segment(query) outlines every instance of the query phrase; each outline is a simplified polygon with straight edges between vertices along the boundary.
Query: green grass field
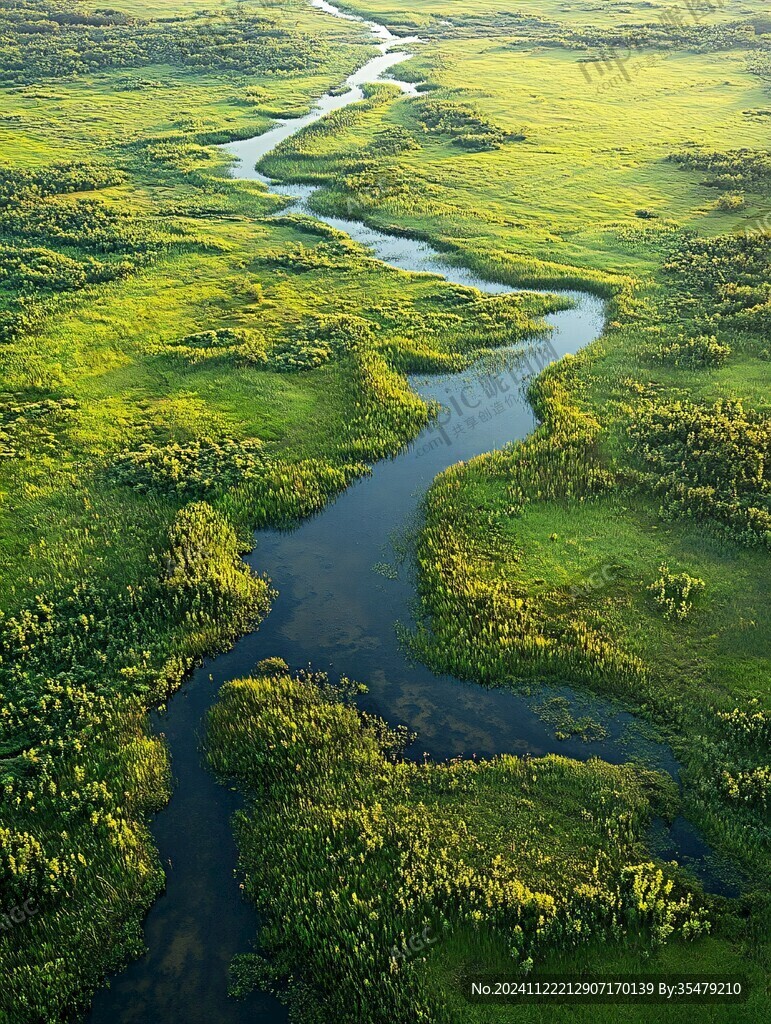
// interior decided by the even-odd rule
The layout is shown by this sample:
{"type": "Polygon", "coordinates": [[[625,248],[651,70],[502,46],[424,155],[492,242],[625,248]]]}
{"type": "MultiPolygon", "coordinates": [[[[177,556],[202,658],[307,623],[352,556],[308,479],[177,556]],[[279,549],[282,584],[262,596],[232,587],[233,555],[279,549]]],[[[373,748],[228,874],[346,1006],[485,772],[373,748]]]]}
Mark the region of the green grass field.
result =
{"type": "Polygon", "coordinates": [[[437,21],[463,22],[467,18],[495,20],[495,16],[518,15],[550,21],[569,26],[580,25],[610,27],[656,23],[667,14],[678,13],[685,24],[719,24],[736,19],[762,16],[767,13],[762,0],[698,0],[689,6],[674,0],[654,0],[642,4],[629,0],[538,0],[521,0],[511,9],[502,6],[498,0],[426,0],[419,5],[406,2],[390,2],[386,0],[362,0],[354,5],[341,5],[344,10],[354,10],[388,24],[427,25],[437,21]]]}
{"type": "MultiPolygon", "coordinates": [[[[516,686],[541,675],[612,695],[665,732],[683,765],[681,808],[746,878],[740,901],[711,899],[675,870],[676,897],[626,902],[624,870],[649,860],[644,831],[652,813],[676,809],[670,785],[639,768],[551,760],[531,783],[525,761],[504,758],[485,767],[393,765],[376,728],[287,677],[230,685],[212,718],[215,768],[253,790],[269,764],[276,787],[238,823],[246,886],[264,914],[272,971],[243,962],[244,981],[309,974],[299,997],[310,1022],[326,991],[342,1020],[358,1012],[350,986],[366,986],[366,1020],[684,1019],[689,1007],[470,1008],[458,994],[460,976],[481,963],[504,972],[532,955],[539,969],[747,973],[754,993],[744,1006],[699,1008],[706,1021],[761,1021],[767,1014],[769,615],[769,287],[771,25],[765,1],[523,0],[505,10],[498,0],[362,0],[349,9],[424,38],[397,74],[425,84],[412,100],[385,89],[286,143],[266,163],[277,178],[321,183],[315,207],[425,237],[469,267],[516,285],[584,287],[609,299],[609,324],[598,343],[543,375],[532,395],[543,426],[524,445],[450,469],[431,488],[417,554],[424,613],[414,649],[433,666],[479,682],[516,686]],[[296,703],[297,761],[313,776],[313,744],[323,743],[332,778],[302,790],[282,760],[282,711],[263,716],[280,694],[296,703]],[[373,943],[442,917],[453,926],[400,973],[373,943]],[[501,898],[502,879],[554,900],[556,924],[512,952],[515,904],[530,928],[531,903],[501,898]],[[357,899],[345,902],[344,935],[321,842],[325,836],[342,862],[357,850],[357,899]],[[564,865],[589,885],[596,861],[608,867],[586,898],[586,940],[564,865]],[[704,905],[712,933],[685,941],[690,908],[704,905]],[[608,837],[600,814],[572,825],[594,799],[607,809],[608,837]],[[682,934],[662,946],[661,924],[675,920],[682,934]],[[622,923],[610,926],[606,908],[618,898],[622,923]]],[[[141,917],[164,883],[146,822],[168,797],[170,763],[145,720],[199,657],[228,646],[269,610],[269,589],[239,562],[255,526],[283,524],[314,511],[377,458],[393,453],[427,422],[428,410],[405,386],[403,371],[466,362],[485,338],[470,315],[449,329],[432,326],[453,296],[442,282],[389,270],[322,226],[273,218],[280,204],[259,185],[231,181],[218,142],[259,134],[276,117],[300,114],[376,51],[362,25],[325,16],[300,0],[226,6],[217,14],[205,0],[176,0],[159,11],[144,0],[124,0],[65,31],[72,4],[0,3],[0,676],[0,913],[34,900],[42,912],[0,934],[1,1024],[68,1020],[112,970],[142,950],[141,917]]],[[[526,335],[545,303],[525,297],[508,326],[515,337],[526,335]]]]}
{"type": "MultiPolygon", "coordinates": [[[[378,104],[285,144],[267,165],[280,176],[325,185],[313,200],[320,210],[356,211],[377,226],[408,228],[484,271],[524,284],[583,278],[584,287],[615,292],[607,334],[554,385],[537,391],[539,412],[547,419],[540,444],[449,470],[430,493],[419,555],[427,621],[415,648],[437,668],[499,684],[542,672],[612,693],[663,727],[684,764],[684,806],[718,848],[736,858],[756,881],[756,922],[762,923],[769,851],[765,799],[742,788],[751,776],[762,788],[766,754],[728,724],[745,715],[767,721],[769,704],[768,533],[730,537],[704,511],[662,515],[662,497],[647,492],[629,430],[644,407],[656,410],[668,399],[704,407],[738,400],[762,418],[768,415],[769,378],[764,326],[726,308],[722,283],[741,273],[741,258],[713,290],[673,257],[693,231],[717,252],[721,238],[758,238],[769,217],[769,184],[719,184],[668,159],[673,153],[702,151],[767,151],[769,75],[750,48],[696,38],[622,50],[624,67],[580,63],[587,51],[557,29],[565,45],[546,42],[547,30],[508,21],[498,6],[358,4],[357,8],[396,26],[427,27],[426,41],[399,74],[434,86],[428,101],[444,104],[444,123],[427,123],[422,100],[378,104]],[[649,590],[664,563],[675,578],[684,573],[705,585],[684,621],[665,617],[649,590]],[[731,356],[715,368],[675,364],[658,353],[707,329],[729,345],[731,356]],[[363,169],[358,155],[375,138],[398,139],[393,152],[371,157],[363,169]],[[486,134],[482,144],[461,145],[473,118],[486,134]],[[493,626],[479,635],[479,615],[493,626]],[[736,203],[720,198],[735,188],[736,203]]],[[[594,27],[601,44],[619,24],[657,20],[659,11],[634,5],[517,5],[521,13],[594,27]]],[[[711,949],[675,950],[658,961],[686,971],[712,963],[740,965],[748,948],[716,939],[711,949]]],[[[473,943],[457,937],[450,952],[429,952],[427,970],[444,994],[473,954],[473,943]]],[[[475,1009],[454,1003],[459,1019],[541,1019],[540,1011],[475,1009]]],[[[697,26],[762,15],[760,7],[724,5],[697,26]]],[[[758,444],[758,505],[767,508],[767,430],[758,444]]],[[[761,284],[749,304],[761,319],[768,292],[761,284]]],[[[762,940],[752,943],[759,980],[765,971],[762,940]]],[[[612,1008],[626,1019],[648,1019],[646,1010],[612,1008]]],[[[754,1020],[763,995],[741,1011],[754,1020]]],[[[711,1020],[735,1012],[713,1007],[711,1020]]]]}

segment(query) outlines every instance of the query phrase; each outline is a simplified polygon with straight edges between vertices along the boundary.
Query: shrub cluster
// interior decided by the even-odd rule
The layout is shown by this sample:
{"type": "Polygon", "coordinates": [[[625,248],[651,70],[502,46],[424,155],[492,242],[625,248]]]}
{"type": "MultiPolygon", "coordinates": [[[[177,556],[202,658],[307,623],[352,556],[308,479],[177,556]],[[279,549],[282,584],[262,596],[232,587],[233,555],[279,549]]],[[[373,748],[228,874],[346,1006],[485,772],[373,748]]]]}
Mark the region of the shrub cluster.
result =
{"type": "Polygon", "coordinates": [[[511,48],[519,48],[524,39],[541,46],[550,46],[579,51],[596,51],[602,58],[618,60],[620,68],[628,60],[643,59],[648,51],[689,51],[699,53],[711,53],[735,49],[752,51],[760,57],[771,33],[768,19],[761,16],[739,18],[714,24],[704,20],[697,8],[677,5],[669,10],[661,9],[656,18],[646,23],[621,21],[617,24],[574,24],[552,20],[529,13],[506,11],[470,13],[453,12],[452,27],[445,27],[447,22],[439,21],[428,28],[446,35],[477,38],[486,36],[499,37],[503,34],[513,37],[511,48]]]}
{"type": "Polygon", "coordinates": [[[0,165],[0,209],[5,210],[36,199],[77,192],[95,191],[119,184],[124,180],[124,175],[118,170],[107,165],[85,160],[77,162],[69,161],[54,163],[41,168],[31,169],[0,165]]]}
{"type": "Polygon", "coordinates": [[[142,67],[158,64],[170,64],[198,71],[235,71],[248,74],[285,73],[313,69],[323,61],[327,48],[323,40],[313,39],[294,28],[291,32],[263,12],[257,14],[238,9],[212,14],[203,12],[187,17],[145,19],[113,10],[87,11],[65,10],[48,0],[0,0],[0,64],[3,70],[0,80],[6,84],[23,83],[115,69],[142,67]]]}
{"type": "Polygon", "coordinates": [[[747,149],[734,150],[725,152],[704,150],[695,148],[675,152],[668,158],[679,165],[692,170],[706,171],[709,175],[704,184],[732,192],[736,190],[765,191],[771,183],[771,154],[767,152],[747,149]]]}
{"type": "Polygon", "coordinates": [[[747,50],[762,49],[767,43],[757,29],[756,22],[749,18],[716,24],[699,24],[686,7],[675,7],[656,22],[645,24],[627,24],[616,27],[588,26],[572,29],[562,28],[555,38],[544,37],[544,41],[579,49],[591,47],[625,60],[649,50],[684,50],[699,53],[721,52],[734,49],[747,50]]]}
{"type": "Polygon", "coordinates": [[[44,450],[50,453],[56,450],[60,443],[60,431],[77,407],[77,402],[70,398],[49,398],[36,401],[13,400],[0,400],[0,459],[24,457],[30,458],[44,450]]]}
{"type": "Polygon", "coordinates": [[[659,568],[660,576],[647,587],[649,591],[666,618],[681,621],[688,617],[693,607],[693,598],[705,588],[705,584],[703,580],[693,577],[686,573],[675,574],[671,572],[666,564],[662,563],[659,568]]]}
{"type": "Polygon", "coordinates": [[[687,234],[678,238],[664,265],[664,269],[677,289],[677,304],[681,315],[690,315],[699,320],[709,334],[724,326],[758,335],[765,341],[771,332],[771,237],[759,233],[751,236],[731,234],[708,238],[687,234]]]}
{"type": "Polygon", "coordinates": [[[253,798],[236,820],[246,890],[261,914],[260,940],[273,963],[240,961],[240,984],[271,974],[276,985],[286,985],[310,1020],[319,1009],[339,1022],[459,1021],[427,986],[425,956],[398,956],[412,935],[430,932],[438,943],[451,934],[454,947],[477,936],[496,937],[513,954],[512,971],[552,949],[569,949],[596,936],[611,942],[637,932],[659,943],[673,937],[691,938],[710,929],[704,913],[661,867],[639,859],[640,843],[653,807],[671,801],[670,788],[654,773],[592,761],[583,764],[555,756],[534,760],[505,756],[489,762],[411,763],[397,758],[405,737],[358,713],[351,703],[351,686],[331,687],[323,675],[304,673],[292,679],[275,659],[257,666],[257,677],[227,684],[209,718],[208,740],[211,762],[221,776],[236,779],[253,798]]]}
{"type": "Polygon", "coordinates": [[[327,362],[335,355],[346,350],[353,351],[372,345],[375,339],[372,325],[361,317],[349,315],[322,315],[306,319],[305,323],[292,331],[289,337],[276,341],[271,348],[268,361],[269,367],[284,372],[288,372],[315,368],[327,362]]]}
{"type": "Polygon", "coordinates": [[[736,740],[746,746],[761,746],[771,744],[771,712],[762,710],[757,699],[750,700],[746,708],[735,708],[731,711],[718,712],[718,719],[725,725],[736,740]]]}
{"type": "Polygon", "coordinates": [[[313,246],[307,246],[299,243],[273,250],[267,249],[262,250],[259,259],[267,265],[301,272],[305,271],[341,269],[347,266],[354,244],[335,239],[331,241],[320,242],[313,246]]]}
{"type": "Polygon", "coordinates": [[[629,435],[633,452],[645,468],[649,482],[655,493],[662,495],[669,513],[718,522],[738,539],[750,543],[771,544],[771,419],[744,408],[742,402],[726,400],[707,406],[689,402],[649,402],[642,405],[630,425],[629,435]]]}
{"type": "Polygon", "coordinates": [[[421,99],[414,105],[415,115],[418,122],[426,132],[448,137],[452,143],[465,149],[480,151],[498,149],[506,139],[506,134],[489,120],[472,104],[430,97],[421,99]]]}
{"type": "Polygon", "coordinates": [[[201,437],[189,442],[172,442],[163,446],[148,443],[135,450],[128,450],[119,455],[107,472],[113,482],[130,486],[140,492],[188,499],[205,497],[213,491],[221,491],[257,476],[265,466],[261,443],[258,439],[225,437],[201,437]]]}
{"type": "Polygon", "coordinates": [[[660,358],[664,361],[678,366],[691,368],[708,367],[718,367],[724,365],[731,353],[731,349],[729,345],[719,342],[715,335],[698,335],[689,337],[681,333],[676,341],[663,345],[660,350],[660,358]]]}
{"type": "Polygon", "coordinates": [[[240,328],[220,328],[200,332],[177,339],[168,344],[157,345],[157,351],[171,355],[193,365],[214,360],[226,359],[240,365],[257,366],[266,365],[268,358],[267,347],[264,336],[258,331],[240,328]]]}

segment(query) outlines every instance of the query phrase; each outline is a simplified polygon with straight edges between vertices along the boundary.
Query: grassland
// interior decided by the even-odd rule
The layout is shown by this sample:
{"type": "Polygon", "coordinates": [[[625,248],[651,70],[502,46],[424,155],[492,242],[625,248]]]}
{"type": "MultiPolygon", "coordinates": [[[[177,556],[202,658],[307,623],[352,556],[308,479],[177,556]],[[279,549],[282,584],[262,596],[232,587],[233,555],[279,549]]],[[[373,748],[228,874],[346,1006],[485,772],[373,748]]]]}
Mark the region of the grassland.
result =
{"type": "MultiPolygon", "coordinates": [[[[277,115],[306,110],[313,97],[338,83],[372,51],[368,34],[299,4],[241,9],[234,16],[198,15],[202,5],[181,3],[156,21],[150,5],[128,4],[92,37],[87,14],[61,39],[68,12],[39,5],[1,9],[3,54],[2,195],[0,547],[3,808],[0,853],[3,923],[0,946],[4,980],[0,1018],[10,1023],[68,1018],[111,969],[142,950],[141,916],[164,883],[146,821],[168,799],[170,772],[162,741],[148,736],[145,709],[163,701],[201,654],[223,648],[258,621],[270,604],[269,584],[245,570],[239,558],[255,525],[284,523],[314,510],[375,458],[394,451],[426,421],[429,412],[390,367],[391,352],[410,365],[408,336],[425,326],[421,357],[463,365],[482,338],[472,326],[439,332],[428,323],[447,303],[442,284],[384,270],[335,233],[302,222],[272,219],[281,206],[261,188],[228,181],[226,160],[212,143],[257,133],[277,115]],[[18,26],[26,16],[55,37],[41,50],[18,26]],[[241,49],[246,31],[265,45],[241,49]]],[[[528,333],[543,303],[514,302],[506,335],[528,333]]]]}
{"type": "Polygon", "coordinates": [[[502,8],[498,0],[429,0],[419,5],[389,0],[363,0],[355,5],[343,5],[344,9],[353,9],[387,24],[449,28],[453,25],[463,25],[467,18],[482,24],[492,24],[499,31],[507,26],[506,18],[519,16],[555,23],[559,26],[582,26],[608,28],[631,25],[656,25],[662,18],[675,12],[686,23],[712,25],[766,15],[767,11],[762,0],[720,0],[696,2],[689,8],[675,0],[656,0],[639,4],[631,0],[608,0],[604,2],[584,2],[580,0],[521,0],[513,11],[502,8]]]}
{"type": "MultiPolygon", "coordinates": [[[[426,622],[415,642],[426,660],[478,680],[515,685],[520,674],[559,674],[614,694],[667,727],[685,766],[684,807],[750,879],[739,907],[707,899],[679,872],[649,915],[622,898],[634,865],[647,864],[644,831],[652,812],[675,810],[671,787],[641,770],[548,760],[531,784],[523,761],[422,768],[391,762],[395,740],[328,698],[323,680],[270,675],[228,688],[212,722],[215,766],[251,790],[272,770],[270,801],[238,824],[249,889],[260,902],[259,879],[274,888],[264,943],[275,956],[272,984],[298,969],[312,974],[298,1006],[312,1017],[325,991],[348,1013],[357,980],[370,1019],[531,1019],[457,1002],[457,977],[474,964],[510,964],[509,933],[523,904],[556,907],[548,941],[522,943],[540,963],[646,964],[681,971],[743,968],[760,994],[739,1011],[711,1008],[714,1021],[763,1017],[762,925],[767,877],[768,549],[750,509],[767,509],[767,469],[737,477],[762,446],[768,408],[767,273],[768,182],[749,173],[746,155],[767,149],[769,85],[763,3],[744,0],[659,31],[668,4],[521,2],[519,19],[482,0],[450,4],[376,1],[355,8],[397,26],[419,25],[427,40],[402,71],[430,88],[415,101],[374,89],[369,102],[287,144],[269,163],[276,176],[322,183],[318,206],[424,236],[469,265],[511,283],[582,286],[610,298],[612,321],[599,344],[545,376],[534,394],[545,425],[530,445],[450,471],[432,489],[419,554],[426,622]],[[697,509],[644,447],[666,397],[701,408],[740,398],[749,414],[714,442],[718,484],[697,509]],[[424,956],[393,969],[388,941],[422,930],[438,905],[452,927],[424,956]],[[329,839],[342,866],[358,850],[356,899],[346,900],[344,933],[320,844],[329,839]],[[683,574],[705,583],[685,619],[669,618],[648,588],[659,576],[679,600],[683,574]],[[565,865],[587,881],[593,940],[574,950],[575,912],[565,865]],[[728,153],[729,180],[705,186],[716,172],[666,160],[696,147],[728,153]],[[500,878],[540,896],[508,903],[500,940],[490,939],[500,878]],[[700,933],[704,903],[713,935],[656,946],[662,924],[700,933]],[[305,742],[270,746],[289,701],[305,742]],[[580,809],[603,797],[614,840],[601,840],[602,814],[571,829],[580,809]],[[645,45],[617,42],[620,23],[656,23],[645,45]],[[466,616],[469,591],[489,620],[483,643],[466,616]],[[307,795],[282,759],[289,748],[313,779],[307,795]],[[727,358],[705,343],[679,357],[682,338],[716,337],[727,358]],[[627,76],[610,60],[584,60],[620,44],[627,76]],[[456,868],[465,857],[484,884],[477,894],[456,868]],[[554,842],[566,858],[577,843],[580,856],[543,863],[543,847],[554,842]],[[606,910],[615,899],[628,915],[611,935],[606,910]],[[322,779],[309,752],[321,745],[332,776],[322,779]],[[265,856],[292,867],[281,886],[265,856]],[[420,857],[420,872],[411,878],[399,857],[420,857]],[[290,906],[301,908],[293,929],[279,923],[290,906]],[[607,864],[604,880],[590,881],[597,857],[607,864]],[[331,975],[338,944],[348,970],[331,975]],[[501,639],[515,621],[521,628],[513,645],[501,639]],[[596,935],[620,941],[598,953],[596,935]]],[[[169,795],[169,762],[159,741],[148,736],[145,717],[202,654],[226,646],[268,611],[270,588],[239,562],[253,527],[303,516],[417,431],[429,413],[404,384],[403,371],[462,364],[486,342],[474,325],[474,297],[383,268],[326,228],[272,217],[279,205],[258,186],[231,182],[215,142],[251,135],[341,81],[372,49],[360,26],[327,18],[292,0],[210,15],[203,0],[165,6],[161,22],[144,0],[117,5],[116,50],[85,26],[78,48],[36,47],[2,5],[3,84],[1,245],[0,686],[2,690],[0,876],[5,912],[23,908],[0,935],[3,1023],[65,1020],[114,966],[141,950],[140,918],[163,883],[146,822],[169,795]],[[462,326],[435,326],[451,301],[462,326]]],[[[542,302],[512,300],[505,337],[526,335],[542,302]]],[[[21,17],[51,22],[60,12],[28,3],[21,17]]],[[[240,967],[244,987],[267,971],[248,959],[240,967]]]]}
{"type": "MultiPolygon", "coordinates": [[[[645,968],[685,971],[744,965],[754,976],[758,998],[741,1010],[712,1007],[710,1020],[755,1019],[767,996],[768,765],[769,569],[768,177],[749,170],[754,159],[768,166],[768,24],[760,5],[727,4],[678,26],[658,20],[667,5],[522,4],[509,16],[497,5],[395,4],[386,2],[354,7],[397,28],[420,27],[425,41],[399,75],[426,84],[420,99],[370,104],[288,142],[267,163],[273,174],[323,185],[312,201],[320,211],[356,214],[381,227],[409,230],[492,277],[526,285],[576,284],[610,297],[610,320],[601,341],[544,374],[532,393],[544,426],[524,444],[453,467],[437,480],[428,496],[418,558],[425,617],[414,639],[414,651],[439,670],[490,684],[516,686],[537,676],[574,682],[614,696],[664,729],[682,762],[684,810],[745,873],[744,924],[726,906],[715,911],[713,939],[657,953],[645,968]],[[629,43],[631,23],[652,28],[629,43]]],[[[540,1020],[547,1010],[473,1008],[449,998],[468,964],[511,965],[496,938],[477,950],[467,934],[428,951],[421,985],[435,981],[442,995],[430,1002],[454,1019],[540,1020]]],[[[544,955],[540,968],[616,964],[620,971],[642,969],[638,951],[602,951],[591,943],[582,953],[544,955]]],[[[648,1018],[646,1009],[569,1008],[567,1016],[648,1018]]],[[[243,841],[247,871],[264,855],[255,829],[243,841]]]]}

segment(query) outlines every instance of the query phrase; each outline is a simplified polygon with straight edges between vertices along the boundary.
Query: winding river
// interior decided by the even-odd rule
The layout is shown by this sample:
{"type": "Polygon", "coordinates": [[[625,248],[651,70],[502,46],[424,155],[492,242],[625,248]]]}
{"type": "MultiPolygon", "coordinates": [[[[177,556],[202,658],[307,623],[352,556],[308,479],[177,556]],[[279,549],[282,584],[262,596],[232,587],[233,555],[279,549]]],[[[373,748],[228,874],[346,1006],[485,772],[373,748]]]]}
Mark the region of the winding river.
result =
{"type": "MultiPolygon", "coordinates": [[[[144,930],[148,951],[94,997],[90,1024],[250,1024],[287,1021],[284,1006],[260,992],[238,1002],[227,998],[227,965],[234,954],[252,949],[257,929],[255,911],[242,899],[235,871],[237,857],[229,819],[239,804],[238,794],[218,784],[202,764],[200,742],[204,718],[223,682],[246,675],[264,656],[282,656],[294,669],[308,666],[353,678],[369,686],[361,705],[395,723],[405,723],[420,735],[414,752],[439,759],[461,754],[485,757],[504,752],[540,754],[555,752],[583,759],[596,754],[616,764],[641,751],[653,763],[676,774],[678,768],[668,749],[645,739],[630,715],[607,703],[593,699],[591,711],[608,729],[603,741],[558,740],[525,696],[441,677],[408,660],[395,629],[396,622],[409,623],[415,594],[409,559],[403,558],[403,536],[414,524],[420,498],[435,476],[449,465],[526,436],[536,425],[514,367],[503,374],[507,394],[491,394],[491,380],[480,366],[461,374],[410,379],[415,391],[446,406],[442,429],[430,425],[398,457],[381,462],[317,515],[290,532],[259,530],[248,564],[270,576],[280,595],[259,630],[242,638],[232,650],[201,665],[152,723],[165,734],[172,759],[176,787],[169,806],[154,819],[152,830],[167,871],[167,888],[148,913],[144,930]]],[[[380,52],[347,79],[347,90],[323,96],[305,117],[283,120],[258,137],[227,145],[234,177],[258,179],[292,202],[283,212],[305,212],[350,235],[386,264],[407,271],[431,272],[491,294],[515,290],[452,265],[426,243],[382,233],[354,220],[318,216],[308,205],[313,187],[277,185],[255,170],[255,164],[283,141],[329,113],[363,99],[363,84],[390,80],[407,95],[416,95],[416,86],[384,76],[411,53],[398,48],[419,40],[394,36],[386,27],[365,21],[380,52]]],[[[604,328],[603,301],[584,293],[569,293],[574,305],[546,318],[552,332],[528,354],[535,369],[594,340],[604,328]]],[[[699,862],[708,851],[682,820],[675,840],[664,838],[662,851],[699,862]]],[[[322,0],[312,2],[329,15],[359,21],[322,0]]],[[[555,690],[575,704],[581,700],[566,687],[555,690]]]]}

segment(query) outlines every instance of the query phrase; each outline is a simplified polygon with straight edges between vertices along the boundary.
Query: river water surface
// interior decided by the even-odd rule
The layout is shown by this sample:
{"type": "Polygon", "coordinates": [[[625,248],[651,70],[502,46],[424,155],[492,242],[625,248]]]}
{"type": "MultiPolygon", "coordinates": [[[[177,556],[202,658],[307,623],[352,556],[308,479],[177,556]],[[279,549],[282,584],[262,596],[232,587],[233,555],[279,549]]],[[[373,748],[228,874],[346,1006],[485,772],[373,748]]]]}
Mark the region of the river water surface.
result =
{"type": "MultiPolygon", "coordinates": [[[[631,716],[603,701],[592,700],[592,716],[601,718],[609,734],[602,741],[558,740],[525,696],[437,676],[409,660],[397,637],[396,622],[409,624],[415,594],[409,559],[403,559],[402,537],[413,525],[421,497],[437,473],[452,464],[525,437],[536,426],[533,413],[515,379],[523,373],[515,364],[499,389],[481,367],[459,374],[410,379],[415,391],[448,407],[442,431],[431,425],[400,455],[377,465],[317,515],[290,532],[259,530],[248,564],[269,575],[280,594],[260,628],[196,670],[153,723],[168,742],[176,782],[171,803],[154,819],[152,830],[168,873],[166,891],[150,910],[144,929],[148,951],[96,995],[89,1020],[94,1024],[248,1024],[286,1022],[286,1010],[273,998],[257,993],[238,1003],[227,998],[227,967],[232,955],[252,949],[257,929],[256,913],[242,898],[235,874],[236,852],[229,819],[239,803],[238,794],[218,785],[202,763],[200,743],[204,718],[223,682],[246,675],[262,657],[281,656],[294,668],[312,666],[365,683],[370,688],[360,705],[395,724],[404,723],[420,735],[413,752],[434,757],[556,752],[583,759],[595,754],[617,764],[629,758],[631,748],[676,775],[678,767],[667,748],[644,739],[631,716]]],[[[380,232],[354,220],[319,216],[307,206],[313,188],[273,184],[254,165],[283,141],[315,121],[363,98],[362,84],[391,80],[408,96],[417,93],[414,85],[383,76],[411,54],[399,48],[419,40],[393,36],[386,27],[366,21],[380,52],[347,80],[347,91],[322,97],[305,117],[281,121],[260,136],[223,147],[234,157],[233,176],[259,180],[293,201],[283,212],[307,212],[365,245],[380,260],[401,270],[437,273],[449,281],[497,294],[515,290],[454,265],[425,243],[380,232]]],[[[528,354],[533,368],[587,345],[601,333],[604,323],[604,302],[588,294],[570,293],[572,307],[545,317],[551,333],[528,354]]],[[[678,844],[667,852],[703,854],[686,823],[681,823],[678,844]]],[[[326,14],[362,21],[320,0],[313,1],[326,14]]],[[[577,700],[566,686],[557,692],[577,700]]]]}

